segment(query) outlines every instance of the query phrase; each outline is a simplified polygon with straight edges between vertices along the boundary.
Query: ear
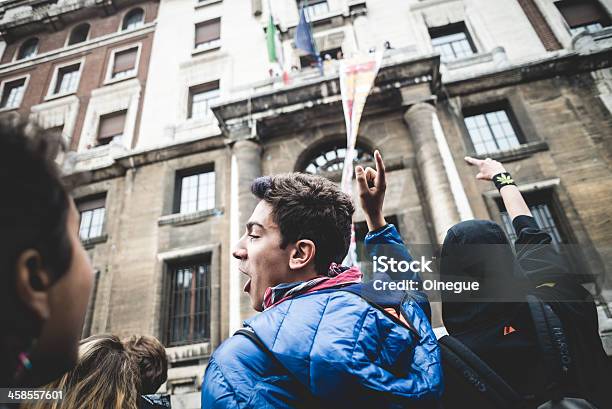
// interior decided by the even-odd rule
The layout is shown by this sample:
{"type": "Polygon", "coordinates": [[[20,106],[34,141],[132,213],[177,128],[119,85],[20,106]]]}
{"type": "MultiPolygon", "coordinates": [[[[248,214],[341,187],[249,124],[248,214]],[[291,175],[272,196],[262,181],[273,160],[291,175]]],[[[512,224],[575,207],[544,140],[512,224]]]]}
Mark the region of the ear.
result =
{"type": "Polygon", "coordinates": [[[311,263],[314,268],[314,262],[316,251],[316,247],[313,241],[307,239],[297,240],[292,250],[290,255],[289,266],[292,270],[297,270],[302,269],[310,265],[311,263]]]}
{"type": "Polygon", "coordinates": [[[42,322],[46,321],[49,317],[50,313],[48,290],[51,280],[49,274],[42,266],[42,262],[39,252],[33,249],[28,249],[21,253],[17,260],[16,267],[16,290],[19,300],[42,322]]]}

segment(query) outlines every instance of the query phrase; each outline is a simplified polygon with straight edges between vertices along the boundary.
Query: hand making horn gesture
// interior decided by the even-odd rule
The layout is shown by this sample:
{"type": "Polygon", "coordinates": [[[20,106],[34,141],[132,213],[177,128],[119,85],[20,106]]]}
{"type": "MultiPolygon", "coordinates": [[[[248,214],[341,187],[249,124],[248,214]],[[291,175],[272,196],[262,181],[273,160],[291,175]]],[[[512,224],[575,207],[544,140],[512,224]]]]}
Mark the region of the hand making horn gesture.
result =
{"type": "Polygon", "coordinates": [[[364,212],[369,231],[374,231],[386,225],[382,210],[386,187],[386,182],[385,167],[380,153],[377,149],[374,154],[376,170],[369,167],[365,169],[360,166],[355,167],[355,171],[359,189],[359,196],[361,208],[364,212]]]}

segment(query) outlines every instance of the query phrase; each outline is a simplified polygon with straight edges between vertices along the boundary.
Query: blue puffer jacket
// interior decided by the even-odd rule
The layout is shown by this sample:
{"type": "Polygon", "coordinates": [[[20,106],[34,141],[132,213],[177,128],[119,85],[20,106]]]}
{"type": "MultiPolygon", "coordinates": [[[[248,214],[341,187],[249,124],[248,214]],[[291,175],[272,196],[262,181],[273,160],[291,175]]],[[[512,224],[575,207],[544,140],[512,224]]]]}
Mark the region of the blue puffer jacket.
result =
{"type": "MultiPolygon", "coordinates": [[[[225,341],[214,353],[207,368],[202,386],[202,408],[362,407],[383,408],[428,407],[438,399],[442,391],[440,352],[426,313],[420,306],[423,294],[405,298],[401,305],[402,314],[412,326],[413,331],[400,324],[359,296],[346,291],[325,290],[302,295],[285,301],[259,314],[244,323],[251,328],[282,365],[273,360],[251,340],[243,336],[234,336],[225,341]]],[[[396,243],[405,257],[409,257],[395,228],[390,225],[366,236],[366,244],[396,243]]]]}

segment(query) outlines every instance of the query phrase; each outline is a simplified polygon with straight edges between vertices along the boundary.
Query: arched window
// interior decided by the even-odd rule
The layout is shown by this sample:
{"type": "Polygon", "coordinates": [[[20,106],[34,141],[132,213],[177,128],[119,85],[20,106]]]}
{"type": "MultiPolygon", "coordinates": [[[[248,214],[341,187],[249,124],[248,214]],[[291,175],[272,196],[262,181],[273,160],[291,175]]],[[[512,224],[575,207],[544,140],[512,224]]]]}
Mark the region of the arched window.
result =
{"type": "Polygon", "coordinates": [[[39,41],[37,37],[33,37],[25,41],[21,46],[18,53],[17,58],[19,60],[32,57],[36,55],[38,50],[38,45],[39,41]]]}
{"type": "MultiPolygon", "coordinates": [[[[342,171],[346,154],[346,144],[342,141],[338,141],[333,143],[323,145],[309,156],[303,167],[304,172],[312,174],[322,174],[342,171]]],[[[362,145],[356,145],[356,154],[354,160],[355,163],[364,162],[373,160],[373,152],[369,149],[362,145]]]]}
{"type": "Polygon", "coordinates": [[[124,18],[122,26],[122,30],[129,30],[134,29],[140,26],[144,23],[144,13],[143,9],[139,8],[135,8],[126,14],[124,18]]]}
{"type": "Polygon", "coordinates": [[[71,33],[68,41],[68,45],[71,45],[83,42],[87,40],[90,28],[90,25],[87,23],[83,23],[73,29],[71,33]]]}

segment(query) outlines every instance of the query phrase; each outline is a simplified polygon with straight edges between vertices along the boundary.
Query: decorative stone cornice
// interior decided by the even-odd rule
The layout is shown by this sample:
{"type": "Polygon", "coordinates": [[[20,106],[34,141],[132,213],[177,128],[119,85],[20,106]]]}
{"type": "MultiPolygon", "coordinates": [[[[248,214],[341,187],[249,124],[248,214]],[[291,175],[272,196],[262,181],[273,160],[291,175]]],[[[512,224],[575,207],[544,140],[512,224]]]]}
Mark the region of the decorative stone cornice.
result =
{"type": "MultiPolygon", "coordinates": [[[[132,151],[120,156],[114,158],[109,165],[97,169],[67,174],[64,178],[69,185],[73,186],[77,186],[122,176],[126,173],[127,170],[179,157],[217,149],[226,149],[226,144],[224,138],[219,136],[152,148],[140,151],[132,151]]],[[[78,161],[79,153],[71,153],[76,156],[74,160],[78,161]]]]}
{"type": "Polygon", "coordinates": [[[114,14],[121,8],[137,4],[130,0],[59,0],[55,3],[36,0],[21,0],[19,1],[6,1],[0,7],[0,14],[4,15],[0,22],[0,31],[2,38],[8,42],[37,32],[61,30],[69,24],[89,18],[114,14]]]}
{"type": "MultiPolygon", "coordinates": [[[[286,132],[292,132],[298,127],[302,129],[328,122],[343,121],[341,94],[338,74],[316,78],[293,86],[264,92],[236,100],[226,102],[212,108],[221,129],[225,136],[231,139],[244,137],[245,129],[252,129],[252,124],[256,122],[256,133],[261,139],[286,132]]],[[[439,68],[439,56],[427,56],[415,59],[413,58],[385,65],[380,69],[375,85],[370,94],[364,116],[400,109],[402,105],[400,89],[404,87],[423,83],[427,84],[431,92],[435,94],[440,87],[439,68]]]]}
{"type": "Polygon", "coordinates": [[[533,81],[560,76],[564,76],[594,71],[612,66],[612,48],[586,53],[578,53],[574,52],[561,55],[556,55],[546,59],[513,66],[509,68],[476,76],[472,78],[449,82],[444,84],[449,97],[464,95],[533,81]]]}

